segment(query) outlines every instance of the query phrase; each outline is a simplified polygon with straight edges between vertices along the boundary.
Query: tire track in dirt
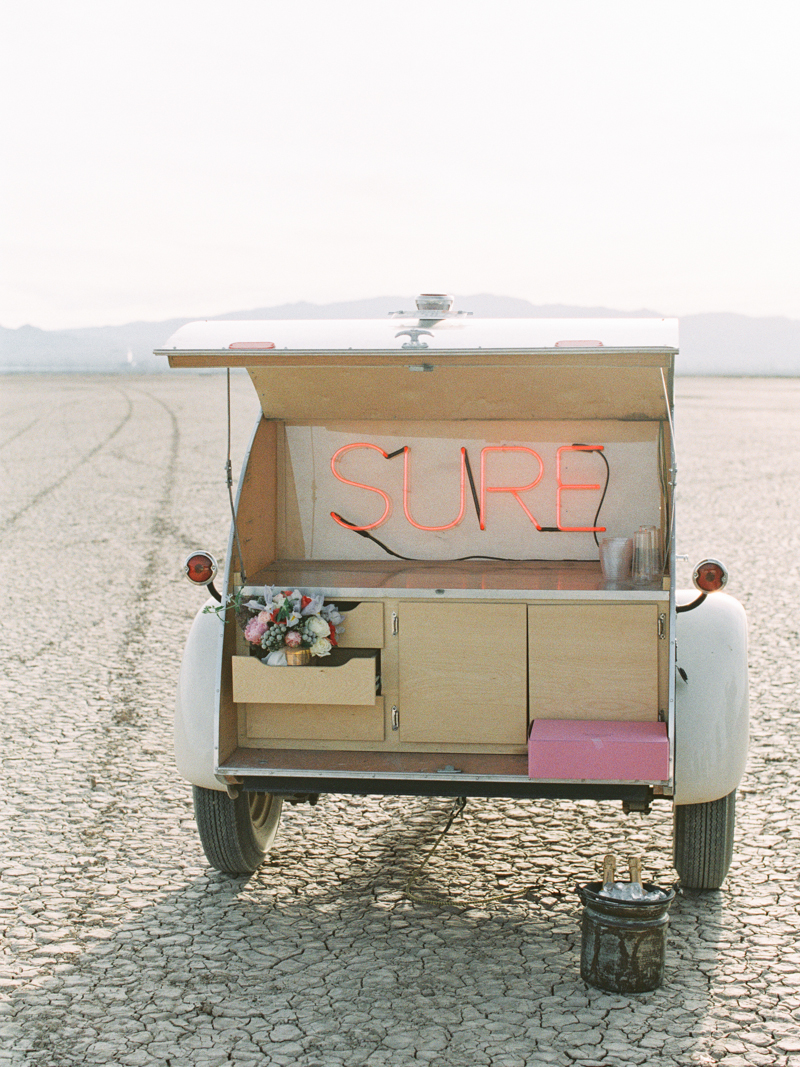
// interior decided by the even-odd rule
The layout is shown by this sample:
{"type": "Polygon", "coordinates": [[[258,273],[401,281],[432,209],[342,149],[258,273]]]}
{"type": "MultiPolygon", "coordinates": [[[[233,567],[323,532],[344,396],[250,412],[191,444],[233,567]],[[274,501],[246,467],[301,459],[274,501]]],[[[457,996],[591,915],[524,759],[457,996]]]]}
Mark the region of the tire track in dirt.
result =
{"type": "Polygon", "coordinates": [[[25,426],[19,429],[4,440],[0,442],[0,450],[6,447],[18,438],[38,424],[44,417],[44,415],[39,415],[25,426]]]}
{"type": "MultiPolygon", "coordinates": [[[[148,668],[154,649],[164,648],[163,634],[152,632],[165,625],[162,614],[154,610],[154,597],[158,594],[164,554],[178,538],[171,514],[177,472],[181,437],[177,415],[166,402],[144,390],[135,390],[166,412],[170,424],[163,438],[165,458],[161,466],[161,487],[152,505],[147,536],[149,545],[138,581],[128,589],[122,611],[127,623],[121,631],[112,658],[120,665],[110,668],[104,701],[106,713],[80,739],[91,752],[92,788],[101,790],[107,801],[81,822],[76,834],[82,845],[80,860],[73,860],[69,878],[72,888],[69,914],[62,921],[76,950],[69,958],[75,972],[92,980],[94,959],[85,949],[93,944],[94,929],[107,927],[107,895],[115,880],[102,876],[107,854],[116,848],[120,826],[132,824],[131,804],[136,809],[144,792],[158,792],[166,776],[154,778],[148,783],[135,769],[153,723],[140,712],[141,705],[152,703],[154,681],[148,668]]],[[[44,1063],[65,1062],[67,1054],[58,1036],[66,1023],[63,1007],[54,1005],[34,1021],[32,1028],[34,1053],[53,1057],[44,1063]]],[[[127,417],[102,443],[107,444],[128,421],[127,417]]],[[[167,761],[162,751],[152,757],[156,765],[167,761]]],[[[27,951],[20,958],[23,964],[31,964],[27,951]]],[[[127,397],[131,410],[136,405],[127,397]]]]}
{"type": "MultiPolygon", "coordinates": [[[[78,397],[74,399],[60,403],[53,408],[36,416],[32,421],[14,432],[4,440],[0,441],[0,450],[8,446],[19,437],[32,429],[46,418],[52,418],[56,412],[61,412],[65,409],[73,406],[79,402],[78,397]]],[[[17,410],[11,410],[0,414],[0,419],[10,418],[16,416],[17,410]]],[[[22,410],[26,411],[30,410],[30,405],[26,405],[22,410]]]]}
{"type": "Polygon", "coordinates": [[[113,430],[102,440],[85,454],[58,478],[49,485],[38,491],[24,506],[0,523],[0,534],[4,533],[11,528],[16,521],[53,492],[62,486],[71,476],[99,453],[119,434],[131,418],[133,411],[133,405],[126,391],[115,386],[118,392],[122,394],[127,404],[127,411],[113,430]]]}
{"type": "Polygon", "coordinates": [[[171,516],[172,500],[175,487],[180,443],[180,433],[177,415],[165,401],[141,389],[141,394],[164,409],[171,422],[167,459],[161,491],[152,516],[148,532],[149,547],[145,556],[142,571],[133,590],[128,624],[120,635],[117,659],[122,666],[115,668],[113,686],[116,696],[113,720],[116,725],[137,723],[138,717],[136,709],[137,694],[145,683],[142,674],[142,665],[148,645],[149,631],[152,625],[152,598],[156,590],[156,582],[164,549],[169,542],[179,540],[178,529],[171,516]]]}

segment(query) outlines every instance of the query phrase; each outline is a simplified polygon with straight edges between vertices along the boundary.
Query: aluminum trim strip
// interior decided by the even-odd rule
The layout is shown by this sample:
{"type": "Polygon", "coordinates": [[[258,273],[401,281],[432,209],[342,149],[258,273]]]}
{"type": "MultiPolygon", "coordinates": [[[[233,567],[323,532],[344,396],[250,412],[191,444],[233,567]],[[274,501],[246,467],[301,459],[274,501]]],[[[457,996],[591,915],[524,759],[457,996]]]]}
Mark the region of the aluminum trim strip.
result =
{"type": "Polygon", "coordinates": [[[669,780],[643,780],[558,779],[530,778],[526,775],[488,775],[433,773],[412,773],[408,772],[315,770],[244,767],[232,765],[219,767],[216,774],[252,777],[273,777],[318,778],[350,780],[391,780],[437,782],[485,782],[518,784],[522,783],[564,785],[594,785],[669,786],[669,780]]]}

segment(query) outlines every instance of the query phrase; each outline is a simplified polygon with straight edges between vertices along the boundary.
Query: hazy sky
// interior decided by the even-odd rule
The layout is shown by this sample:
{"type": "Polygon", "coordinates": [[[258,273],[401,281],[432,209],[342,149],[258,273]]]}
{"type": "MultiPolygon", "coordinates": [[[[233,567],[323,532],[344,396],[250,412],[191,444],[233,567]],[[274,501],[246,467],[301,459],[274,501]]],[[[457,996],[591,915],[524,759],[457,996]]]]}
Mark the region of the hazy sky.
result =
{"type": "Polygon", "coordinates": [[[800,317],[800,7],[794,1],[614,0],[229,0],[225,5],[204,0],[27,0],[7,5],[2,24],[2,300],[0,325],[54,328],[217,313],[302,299],[323,301],[419,291],[492,292],[531,300],[659,310],[671,314],[711,310],[800,317]]]}

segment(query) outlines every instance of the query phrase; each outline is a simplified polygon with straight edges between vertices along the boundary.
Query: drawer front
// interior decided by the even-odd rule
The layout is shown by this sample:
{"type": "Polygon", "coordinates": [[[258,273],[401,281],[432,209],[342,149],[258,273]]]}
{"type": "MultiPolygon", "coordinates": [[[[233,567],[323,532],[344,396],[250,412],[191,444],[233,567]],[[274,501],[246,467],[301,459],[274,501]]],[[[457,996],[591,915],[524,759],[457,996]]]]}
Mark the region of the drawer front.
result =
{"type": "Polygon", "coordinates": [[[342,612],[344,619],[344,632],[336,637],[340,648],[384,648],[384,608],[381,602],[365,602],[359,604],[350,611],[342,612]]]}
{"type": "Polygon", "coordinates": [[[385,734],[383,697],[378,696],[374,707],[351,705],[245,704],[246,734],[248,740],[267,741],[283,740],[304,741],[383,741],[385,734]]]}
{"type": "Polygon", "coordinates": [[[335,666],[272,667],[264,664],[257,658],[234,656],[232,661],[233,673],[233,700],[238,703],[376,706],[376,657],[359,657],[335,666]]]}

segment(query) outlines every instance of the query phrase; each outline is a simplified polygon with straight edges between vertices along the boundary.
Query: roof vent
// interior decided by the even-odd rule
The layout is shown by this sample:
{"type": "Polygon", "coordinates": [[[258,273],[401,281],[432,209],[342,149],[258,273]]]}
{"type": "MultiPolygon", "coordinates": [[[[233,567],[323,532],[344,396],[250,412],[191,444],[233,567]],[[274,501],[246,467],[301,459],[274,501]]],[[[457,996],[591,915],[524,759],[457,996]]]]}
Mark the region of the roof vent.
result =
{"type": "Polygon", "coordinates": [[[449,318],[455,318],[463,316],[471,316],[473,312],[459,311],[453,311],[454,296],[447,294],[428,294],[419,294],[416,300],[416,311],[399,311],[390,313],[392,318],[418,318],[421,325],[428,326],[449,318]]]}
{"type": "Polygon", "coordinates": [[[416,307],[421,312],[429,311],[442,312],[450,312],[454,301],[453,295],[443,294],[420,294],[416,299],[416,307]]]}

